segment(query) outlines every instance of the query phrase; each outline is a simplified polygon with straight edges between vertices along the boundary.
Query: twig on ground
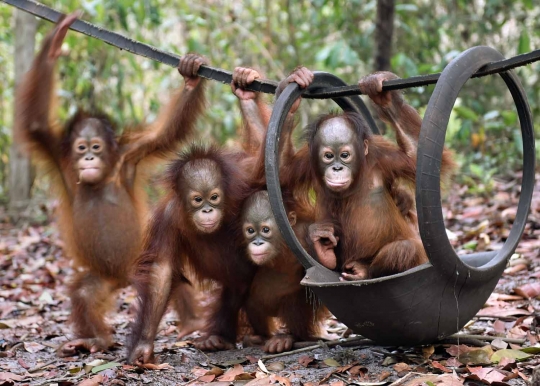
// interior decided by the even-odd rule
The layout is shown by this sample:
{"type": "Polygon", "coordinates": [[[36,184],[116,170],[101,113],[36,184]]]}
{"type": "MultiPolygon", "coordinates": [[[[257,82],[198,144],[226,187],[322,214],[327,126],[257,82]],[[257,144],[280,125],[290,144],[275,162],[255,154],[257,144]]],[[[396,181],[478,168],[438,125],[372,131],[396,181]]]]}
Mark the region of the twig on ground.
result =
{"type": "Polygon", "coordinates": [[[448,337],[439,341],[438,343],[443,344],[462,344],[471,346],[482,347],[486,345],[486,341],[482,341],[477,339],[465,338],[448,337]]]}
{"type": "Polygon", "coordinates": [[[49,361],[40,365],[35,367],[28,370],[27,369],[28,373],[33,373],[45,368],[54,363],[57,362],[57,359],[55,359],[50,361],[49,361]]]}
{"type": "Polygon", "coordinates": [[[488,341],[493,341],[497,339],[499,339],[505,342],[510,343],[519,344],[523,344],[527,341],[524,339],[519,339],[511,338],[499,337],[487,336],[479,335],[459,334],[455,334],[447,337],[446,339],[461,339],[472,339],[488,341]]]}
{"type": "MultiPolygon", "coordinates": [[[[320,341],[316,344],[285,352],[264,356],[260,359],[263,360],[272,359],[278,357],[290,355],[313,350],[314,349],[328,346],[329,347],[340,345],[357,344],[361,345],[374,344],[374,342],[370,340],[363,337],[355,337],[353,338],[341,339],[330,341],[320,341]]],[[[293,346],[297,347],[297,345],[302,345],[306,342],[299,342],[293,346]]]]}

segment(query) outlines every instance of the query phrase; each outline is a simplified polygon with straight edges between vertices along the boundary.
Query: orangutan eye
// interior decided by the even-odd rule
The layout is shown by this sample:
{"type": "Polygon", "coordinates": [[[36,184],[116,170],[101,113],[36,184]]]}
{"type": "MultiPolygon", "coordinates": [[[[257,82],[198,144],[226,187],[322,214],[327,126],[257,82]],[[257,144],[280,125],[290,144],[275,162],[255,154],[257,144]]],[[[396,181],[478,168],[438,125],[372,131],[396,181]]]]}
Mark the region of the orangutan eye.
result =
{"type": "Polygon", "coordinates": [[[345,152],[341,153],[340,157],[343,159],[345,159],[349,158],[350,154],[349,152],[345,152]]]}
{"type": "Polygon", "coordinates": [[[96,144],[95,143],[92,147],[93,150],[96,151],[100,150],[100,145],[96,144]]]}
{"type": "Polygon", "coordinates": [[[255,230],[251,227],[249,228],[247,228],[247,232],[250,234],[254,234],[255,232],[255,230]]]}
{"type": "Polygon", "coordinates": [[[324,154],[324,158],[328,160],[330,160],[334,158],[334,155],[331,153],[328,152],[324,154]]]}
{"type": "Polygon", "coordinates": [[[263,227],[262,230],[263,233],[269,233],[270,231],[271,230],[267,227],[263,227]]]}
{"type": "Polygon", "coordinates": [[[195,202],[200,203],[203,201],[202,197],[198,196],[194,198],[195,202]]]}
{"type": "Polygon", "coordinates": [[[79,151],[84,151],[86,150],[86,146],[84,145],[79,145],[78,148],[79,151]]]}
{"type": "Polygon", "coordinates": [[[211,196],[211,200],[213,201],[217,200],[219,196],[217,195],[219,194],[215,194],[211,196]]]}

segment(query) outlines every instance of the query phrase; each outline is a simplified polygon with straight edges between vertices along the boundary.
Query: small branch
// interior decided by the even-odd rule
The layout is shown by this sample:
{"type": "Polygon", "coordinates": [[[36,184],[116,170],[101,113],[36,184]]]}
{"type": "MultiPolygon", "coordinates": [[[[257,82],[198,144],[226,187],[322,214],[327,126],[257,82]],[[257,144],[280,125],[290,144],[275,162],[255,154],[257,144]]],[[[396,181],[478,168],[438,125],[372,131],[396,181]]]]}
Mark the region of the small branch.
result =
{"type": "Polygon", "coordinates": [[[496,337],[479,335],[459,334],[453,334],[455,335],[448,336],[447,339],[474,339],[488,341],[493,341],[497,339],[499,339],[505,342],[510,343],[519,344],[523,344],[527,341],[524,339],[519,339],[500,337],[496,337]]]}
{"type": "MultiPolygon", "coordinates": [[[[320,340],[317,344],[305,347],[300,348],[295,350],[264,356],[260,359],[263,360],[271,359],[275,358],[310,351],[317,348],[337,346],[338,345],[363,344],[375,344],[372,340],[367,339],[363,337],[355,337],[353,338],[341,339],[325,342],[320,340]]],[[[298,342],[295,347],[299,346],[303,346],[306,342],[298,342]]]]}
{"type": "Polygon", "coordinates": [[[33,373],[38,371],[48,366],[57,362],[57,359],[55,359],[50,361],[35,367],[26,371],[28,371],[28,373],[33,373]]]}

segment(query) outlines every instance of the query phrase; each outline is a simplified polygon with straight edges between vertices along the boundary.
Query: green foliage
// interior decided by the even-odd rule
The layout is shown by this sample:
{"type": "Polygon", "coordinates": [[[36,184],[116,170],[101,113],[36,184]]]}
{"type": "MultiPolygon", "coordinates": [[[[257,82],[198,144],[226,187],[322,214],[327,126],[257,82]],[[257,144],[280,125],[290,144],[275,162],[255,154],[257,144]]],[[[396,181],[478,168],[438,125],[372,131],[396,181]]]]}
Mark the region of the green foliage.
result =
{"type": "MultiPolygon", "coordinates": [[[[230,70],[239,65],[253,66],[263,71],[268,78],[281,79],[300,63],[313,69],[335,73],[351,84],[372,70],[376,1],[290,0],[220,1],[146,0],[43,0],[44,4],[65,12],[84,10],[84,20],[177,54],[196,52],[206,55],[214,66],[230,70]]],[[[538,48],[540,43],[540,6],[531,0],[506,1],[502,0],[475,1],[459,0],[443,0],[435,3],[425,0],[412,0],[396,5],[392,70],[402,77],[438,72],[460,52],[474,45],[491,45],[508,57],[538,48]]],[[[119,50],[97,40],[70,31],[64,46],[67,56],[59,61],[60,118],[65,119],[79,107],[90,109],[98,107],[110,115],[121,127],[143,121],[152,121],[168,98],[169,92],[182,82],[175,69],[119,50]]],[[[488,178],[494,169],[499,173],[519,167],[522,144],[518,134],[519,127],[516,113],[503,82],[495,77],[471,80],[461,92],[449,125],[447,142],[457,153],[465,175],[483,189],[489,190],[488,178]]],[[[13,9],[6,5],[0,5],[0,125],[0,196],[4,189],[13,107],[13,9]]],[[[228,86],[213,82],[208,91],[209,110],[198,126],[202,138],[214,137],[218,143],[225,143],[236,135],[240,120],[237,103],[228,86]]],[[[538,122],[540,103],[539,63],[516,70],[528,93],[533,114],[538,122]]],[[[417,108],[424,109],[434,87],[420,87],[406,91],[406,99],[417,108]]],[[[303,102],[301,124],[305,124],[311,117],[330,108],[332,102],[303,102]]],[[[38,33],[38,44],[53,25],[41,20],[38,33]]]]}

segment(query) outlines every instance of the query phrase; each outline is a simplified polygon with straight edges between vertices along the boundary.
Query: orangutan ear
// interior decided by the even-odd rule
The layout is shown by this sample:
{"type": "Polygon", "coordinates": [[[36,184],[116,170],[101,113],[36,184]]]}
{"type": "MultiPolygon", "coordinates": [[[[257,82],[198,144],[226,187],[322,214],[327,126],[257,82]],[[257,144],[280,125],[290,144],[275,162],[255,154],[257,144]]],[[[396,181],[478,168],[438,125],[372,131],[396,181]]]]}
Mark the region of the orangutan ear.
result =
{"type": "Polygon", "coordinates": [[[368,153],[368,141],[366,138],[364,141],[365,151],[365,155],[369,154],[368,153]]]}
{"type": "Polygon", "coordinates": [[[291,226],[291,227],[295,226],[295,225],[297,221],[297,216],[295,211],[290,211],[288,214],[288,219],[291,226]]]}

